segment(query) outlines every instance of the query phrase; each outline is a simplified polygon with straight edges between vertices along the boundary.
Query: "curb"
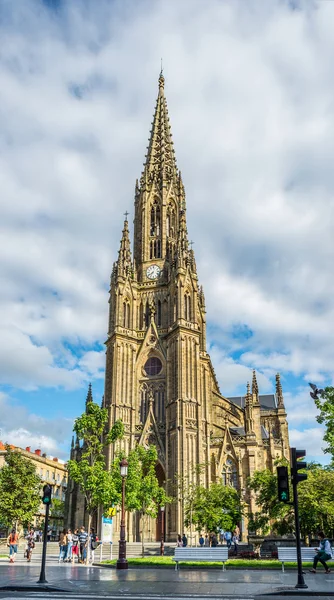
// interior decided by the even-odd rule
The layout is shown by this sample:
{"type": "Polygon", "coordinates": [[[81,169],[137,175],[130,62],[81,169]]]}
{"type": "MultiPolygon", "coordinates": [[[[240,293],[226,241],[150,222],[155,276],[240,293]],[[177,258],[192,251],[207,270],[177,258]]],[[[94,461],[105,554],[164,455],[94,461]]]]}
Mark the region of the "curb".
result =
{"type": "Polygon", "coordinates": [[[40,585],[36,584],[32,585],[18,585],[12,584],[14,585],[10,585],[0,586],[0,591],[13,591],[18,592],[41,591],[48,591],[64,593],[64,592],[68,593],[72,593],[74,591],[70,589],[61,588],[50,585],[40,585]]]}

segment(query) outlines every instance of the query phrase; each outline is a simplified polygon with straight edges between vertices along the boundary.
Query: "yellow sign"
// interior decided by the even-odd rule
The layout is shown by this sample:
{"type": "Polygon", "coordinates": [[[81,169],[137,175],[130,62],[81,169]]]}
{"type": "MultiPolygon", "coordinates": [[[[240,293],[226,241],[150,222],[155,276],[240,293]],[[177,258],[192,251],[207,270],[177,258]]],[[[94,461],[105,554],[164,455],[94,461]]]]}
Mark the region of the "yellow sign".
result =
{"type": "Polygon", "coordinates": [[[116,507],[113,507],[109,508],[107,512],[107,516],[110,518],[114,517],[116,514],[116,507]]]}

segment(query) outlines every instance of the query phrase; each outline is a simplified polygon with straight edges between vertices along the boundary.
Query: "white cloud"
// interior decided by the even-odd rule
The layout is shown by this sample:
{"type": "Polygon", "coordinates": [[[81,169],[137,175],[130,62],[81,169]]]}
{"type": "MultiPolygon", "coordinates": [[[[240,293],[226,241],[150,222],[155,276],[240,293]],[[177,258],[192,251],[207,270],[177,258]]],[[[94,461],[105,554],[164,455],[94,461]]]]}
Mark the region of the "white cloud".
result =
{"type": "Polygon", "coordinates": [[[156,91],[160,56],[164,57],[167,95],[177,157],[187,191],[188,229],[194,244],[200,280],[204,285],[210,327],[223,331],[223,348],[211,351],[223,394],[232,394],[246,383],[254,366],[259,372],[261,391],[270,391],[270,380],[277,369],[303,379],[315,374],[324,382],[334,379],[334,281],[333,277],[334,173],[331,160],[334,154],[334,84],[332,73],[334,3],[306,3],[293,11],[289,2],[255,0],[250,7],[239,0],[185,0],[179,3],[130,3],[88,2],[84,4],[69,2],[55,14],[36,1],[2,4],[0,10],[7,13],[1,24],[2,51],[0,66],[2,132],[0,138],[0,162],[1,208],[0,241],[3,254],[0,266],[0,382],[19,387],[49,386],[80,387],[91,377],[101,378],[104,354],[94,351],[105,340],[107,325],[109,273],[116,257],[125,209],[132,209],[134,182],[140,173],[156,91]],[[230,357],[237,344],[233,329],[246,327],[251,336],[239,343],[240,359],[230,357]]]}
{"type": "Polygon", "coordinates": [[[307,460],[311,460],[310,459],[322,461],[323,463],[324,457],[322,450],[324,448],[323,437],[323,432],[322,428],[309,428],[302,431],[295,429],[290,429],[289,436],[290,434],[290,443],[291,447],[296,447],[300,449],[306,450],[307,460]]]}
{"type": "Polygon", "coordinates": [[[10,443],[22,448],[27,446],[31,446],[33,450],[40,449],[44,452],[67,459],[69,454],[67,450],[72,430],[73,424],[73,420],[64,417],[50,418],[45,418],[27,411],[29,410],[4,393],[0,392],[0,412],[1,416],[0,427],[0,439],[4,442],[10,443]]]}

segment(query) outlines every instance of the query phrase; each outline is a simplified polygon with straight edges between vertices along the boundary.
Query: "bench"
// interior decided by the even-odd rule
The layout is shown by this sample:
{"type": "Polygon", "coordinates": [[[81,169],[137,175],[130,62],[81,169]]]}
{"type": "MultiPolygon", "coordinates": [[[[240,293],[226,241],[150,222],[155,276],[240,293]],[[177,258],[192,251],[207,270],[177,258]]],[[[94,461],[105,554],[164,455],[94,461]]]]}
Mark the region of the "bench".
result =
{"type": "MultiPolygon", "coordinates": [[[[278,546],[278,560],[282,562],[282,572],[284,572],[284,562],[297,562],[297,552],[296,547],[282,547],[278,546]]],[[[315,548],[305,547],[301,547],[301,554],[302,562],[313,562],[316,553],[315,548]]],[[[327,562],[332,562],[333,560],[332,558],[327,562]]],[[[333,554],[333,547],[332,552],[333,554]]]]}
{"type": "Polygon", "coordinates": [[[179,570],[179,562],[223,562],[223,570],[225,570],[225,563],[228,559],[228,550],[227,546],[219,546],[214,548],[208,547],[200,548],[179,547],[175,548],[175,552],[173,558],[175,562],[175,570],[179,570]]]}

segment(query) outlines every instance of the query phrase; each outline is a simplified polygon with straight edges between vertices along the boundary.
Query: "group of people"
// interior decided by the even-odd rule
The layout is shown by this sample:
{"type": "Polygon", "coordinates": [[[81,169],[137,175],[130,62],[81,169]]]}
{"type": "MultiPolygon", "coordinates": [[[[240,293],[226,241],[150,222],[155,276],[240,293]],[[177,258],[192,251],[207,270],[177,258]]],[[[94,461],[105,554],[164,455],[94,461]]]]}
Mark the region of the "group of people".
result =
{"type": "Polygon", "coordinates": [[[93,527],[90,529],[90,533],[86,532],[85,527],[83,526],[79,529],[75,529],[72,533],[72,529],[63,529],[59,537],[59,557],[58,562],[70,562],[75,563],[76,558],[78,563],[85,563],[87,560],[87,551],[88,553],[88,562],[94,562],[96,549],[100,543],[93,527]]]}
{"type": "MultiPolygon", "coordinates": [[[[87,559],[87,551],[88,553],[88,562],[94,562],[95,558],[95,551],[100,543],[93,527],[89,534],[86,532],[84,526],[74,531],[63,529],[59,537],[59,555],[58,562],[70,562],[74,563],[76,558],[78,563],[85,563],[87,559]]],[[[9,557],[10,563],[14,563],[18,552],[19,536],[15,529],[12,530],[7,539],[7,545],[9,548],[9,557]]],[[[30,528],[25,538],[26,544],[24,555],[28,562],[31,562],[32,552],[35,547],[36,533],[34,529],[30,528]]]]}
{"type": "MultiPolygon", "coordinates": [[[[221,530],[219,534],[219,542],[216,532],[211,532],[210,534],[206,534],[204,538],[202,533],[199,538],[199,547],[216,547],[220,544],[222,544],[225,542],[229,550],[234,544],[234,554],[237,555],[238,553],[238,543],[240,539],[240,530],[237,525],[233,532],[221,530]]],[[[177,540],[177,547],[187,547],[188,541],[187,537],[184,532],[182,538],[179,533],[177,540]]]]}

